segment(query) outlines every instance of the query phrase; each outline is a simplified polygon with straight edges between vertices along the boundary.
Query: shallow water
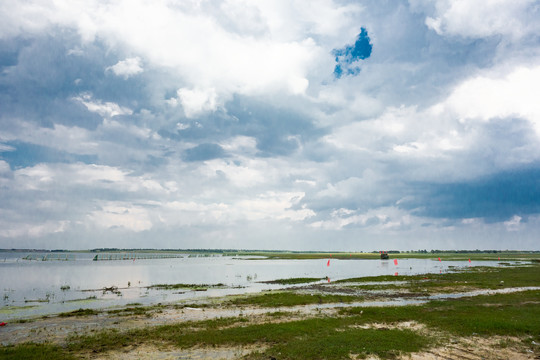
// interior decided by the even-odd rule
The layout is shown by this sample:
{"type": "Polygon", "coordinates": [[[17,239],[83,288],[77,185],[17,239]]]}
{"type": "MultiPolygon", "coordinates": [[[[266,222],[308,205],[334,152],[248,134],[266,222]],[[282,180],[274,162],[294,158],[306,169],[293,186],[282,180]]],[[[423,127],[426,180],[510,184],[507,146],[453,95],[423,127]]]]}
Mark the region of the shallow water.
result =
{"type": "Polygon", "coordinates": [[[442,273],[469,266],[498,266],[496,261],[469,262],[461,261],[439,261],[427,259],[399,259],[398,266],[387,260],[346,260],[330,259],[330,267],[327,259],[305,260],[274,260],[233,257],[188,257],[164,259],[97,261],[92,261],[93,254],[85,253],[75,254],[75,261],[36,261],[22,260],[26,253],[0,253],[0,289],[2,293],[0,319],[17,318],[75,310],[81,308],[101,308],[132,303],[152,304],[253,292],[284,287],[279,285],[265,284],[260,282],[279,279],[303,277],[324,278],[328,277],[330,281],[356,277],[384,275],[408,275],[428,273],[442,273]],[[225,284],[227,288],[211,288],[206,291],[149,289],[148,286],[159,284],[179,284],[225,284]],[[103,287],[118,287],[118,292],[104,292],[103,287]]]}

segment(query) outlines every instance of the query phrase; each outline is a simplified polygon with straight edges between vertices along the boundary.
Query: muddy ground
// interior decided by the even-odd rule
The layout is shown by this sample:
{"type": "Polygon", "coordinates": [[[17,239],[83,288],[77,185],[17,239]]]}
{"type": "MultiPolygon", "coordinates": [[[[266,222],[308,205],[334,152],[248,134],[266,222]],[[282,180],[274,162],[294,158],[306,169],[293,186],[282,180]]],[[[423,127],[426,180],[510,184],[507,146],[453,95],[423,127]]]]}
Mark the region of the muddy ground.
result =
{"type": "MultiPolygon", "coordinates": [[[[0,329],[2,345],[17,344],[28,342],[41,343],[45,342],[64,345],[72,335],[89,334],[106,329],[116,329],[120,331],[143,327],[147,327],[189,321],[197,321],[227,317],[243,316],[253,323],[289,321],[322,316],[337,316],[337,307],[323,307],[312,305],[278,308],[260,308],[249,306],[238,307],[230,306],[226,307],[216,306],[200,308],[186,307],[180,308],[170,305],[154,310],[149,310],[146,314],[121,316],[104,312],[94,315],[65,317],[53,316],[36,319],[26,322],[16,322],[8,324],[0,329]],[[277,311],[285,312],[291,315],[277,318],[268,315],[277,311]]],[[[506,337],[454,337],[448,339],[448,344],[417,353],[399,355],[400,359],[540,359],[540,345],[528,349],[518,338],[506,337]]],[[[250,353],[265,350],[264,345],[227,347],[199,347],[187,349],[174,348],[169,345],[160,346],[144,344],[138,344],[102,354],[83,354],[84,358],[95,359],[210,359],[239,359],[250,353]]],[[[396,324],[368,324],[365,328],[392,328],[407,329],[424,334],[428,331],[423,325],[415,322],[404,322],[396,324]]],[[[351,359],[356,359],[357,355],[351,354],[351,359]]]]}

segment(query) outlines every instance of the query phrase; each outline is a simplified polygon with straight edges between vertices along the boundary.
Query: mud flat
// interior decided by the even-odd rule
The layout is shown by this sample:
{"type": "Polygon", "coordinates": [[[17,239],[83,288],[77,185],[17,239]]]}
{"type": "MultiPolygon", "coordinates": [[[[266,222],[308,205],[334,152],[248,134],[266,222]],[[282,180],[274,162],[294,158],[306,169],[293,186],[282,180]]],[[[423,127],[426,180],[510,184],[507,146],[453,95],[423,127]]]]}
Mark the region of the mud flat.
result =
{"type": "Polygon", "coordinates": [[[532,359],[540,356],[540,263],[532,262],[525,266],[490,268],[473,268],[454,273],[424,275],[371,277],[348,279],[333,283],[307,282],[291,279],[287,282],[296,286],[286,289],[250,294],[146,306],[139,304],[99,310],[83,309],[57,315],[11,321],[0,329],[0,358],[15,359],[233,359],[346,359],[367,358],[438,359],[442,358],[491,359],[532,359]]]}

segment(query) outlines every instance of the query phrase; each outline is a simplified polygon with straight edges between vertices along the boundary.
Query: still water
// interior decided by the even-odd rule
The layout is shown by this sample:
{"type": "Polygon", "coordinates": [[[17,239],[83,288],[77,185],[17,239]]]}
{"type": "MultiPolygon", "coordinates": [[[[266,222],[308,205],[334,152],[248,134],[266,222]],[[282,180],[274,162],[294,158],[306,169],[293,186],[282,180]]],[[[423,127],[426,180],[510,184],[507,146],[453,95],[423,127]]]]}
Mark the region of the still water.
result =
{"type": "Polygon", "coordinates": [[[284,286],[261,283],[269,280],[303,277],[328,278],[332,281],[356,277],[384,275],[408,275],[428,273],[441,273],[469,266],[497,266],[499,262],[491,261],[474,262],[454,261],[439,261],[427,259],[399,259],[397,266],[392,260],[342,260],[334,259],[300,260],[275,260],[220,256],[212,257],[189,257],[185,255],[179,258],[100,261],[92,261],[94,254],[86,253],[76,253],[73,261],[39,261],[22,259],[27,253],[0,253],[0,285],[1,297],[0,320],[75,310],[81,308],[102,308],[133,303],[152,304],[196,299],[202,297],[215,297],[280,288],[284,286]],[[166,290],[148,288],[157,284],[181,284],[224,284],[226,287],[210,288],[206,291],[198,291],[183,289],[166,290]],[[118,291],[113,292],[102,289],[117,286],[118,291]]]}

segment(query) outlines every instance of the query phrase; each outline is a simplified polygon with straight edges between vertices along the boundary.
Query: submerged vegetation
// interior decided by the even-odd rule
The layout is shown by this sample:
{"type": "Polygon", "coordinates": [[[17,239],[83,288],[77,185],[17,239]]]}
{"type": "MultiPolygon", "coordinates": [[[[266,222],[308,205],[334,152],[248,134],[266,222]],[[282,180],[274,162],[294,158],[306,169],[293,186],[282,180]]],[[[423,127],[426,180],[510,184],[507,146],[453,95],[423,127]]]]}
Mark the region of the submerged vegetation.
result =
{"type": "Polygon", "coordinates": [[[227,286],[221,283],[209,285],[210,284],[184,284],[181,283],[177,284],[157,284],[146,287],[149,289],[164,290],[171,290],[182,289],[198,291],[204,291],[210,288],[224,288],[227,286]]]}
{"type": "Polygon", "coordinates": [[[308,283],[317,282],[328,279],[326,278],[289,278],[287,279],[280,279],[268,281],[264,281],[261,283],[272,284],[286,285],[301,284],[308,283]]]}

